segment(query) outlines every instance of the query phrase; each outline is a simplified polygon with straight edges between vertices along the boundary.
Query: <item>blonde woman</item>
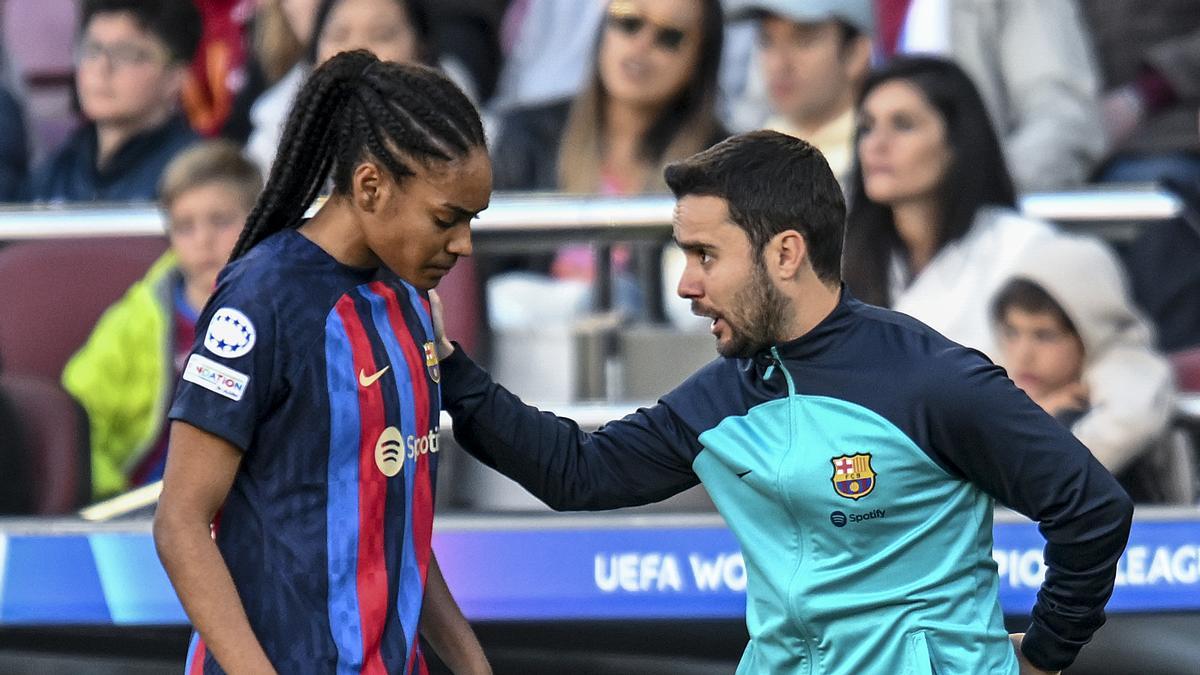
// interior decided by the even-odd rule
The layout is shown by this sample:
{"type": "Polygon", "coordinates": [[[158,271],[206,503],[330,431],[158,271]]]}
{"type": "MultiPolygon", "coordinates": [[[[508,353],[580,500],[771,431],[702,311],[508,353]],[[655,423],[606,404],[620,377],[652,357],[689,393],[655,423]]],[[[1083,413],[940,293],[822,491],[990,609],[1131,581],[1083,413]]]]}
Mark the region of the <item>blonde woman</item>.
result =
{"type": "MultiPolygon", "coordinates": [[[[554,190],[585,194],[626,195],[665,191],[662,174],[665,165],[706,148],[727,135],[716,115],[717,77],[723,40],[722,10],[718,0],[615,0],[608,5],[596,45],[592,73],[585,88],[574,100],[512,111],[502,120],[492,159],[497,190],[554,190]]],[[[595,280],[595,254],[589,246],[570,246],[559,251],[549,269],[558,280],[589,283],[595,280]]],[[[616,305],[636,314],[642,310],[639,290],[630,280],[631,251],[619,246],[611,253],[617,282],[616,305]]],[[[515,266],[539,266],[526,260],[515,266]]]]}

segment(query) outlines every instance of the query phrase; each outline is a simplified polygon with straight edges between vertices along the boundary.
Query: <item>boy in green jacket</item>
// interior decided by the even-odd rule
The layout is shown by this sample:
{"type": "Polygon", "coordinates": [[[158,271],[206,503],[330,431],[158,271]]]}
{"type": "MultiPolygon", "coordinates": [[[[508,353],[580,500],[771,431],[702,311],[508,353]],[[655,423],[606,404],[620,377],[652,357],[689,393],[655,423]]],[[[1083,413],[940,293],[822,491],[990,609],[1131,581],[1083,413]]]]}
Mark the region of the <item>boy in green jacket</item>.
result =
{"type": "Polygon", "coordinates": [[[93,497],[98,500],[161,478],[166,454],[165,412],[186,355],[193,345],[196,318],[214,289],[217,275],[227,260],[263,183],[260,173],[232,143],[207,140],[179,154],[166,168],[159,189],[170,248],[129,291],[103,314],[83,348],[73,356],[64,369],[62,384],[87,411],[90,426],[93,497]]]}

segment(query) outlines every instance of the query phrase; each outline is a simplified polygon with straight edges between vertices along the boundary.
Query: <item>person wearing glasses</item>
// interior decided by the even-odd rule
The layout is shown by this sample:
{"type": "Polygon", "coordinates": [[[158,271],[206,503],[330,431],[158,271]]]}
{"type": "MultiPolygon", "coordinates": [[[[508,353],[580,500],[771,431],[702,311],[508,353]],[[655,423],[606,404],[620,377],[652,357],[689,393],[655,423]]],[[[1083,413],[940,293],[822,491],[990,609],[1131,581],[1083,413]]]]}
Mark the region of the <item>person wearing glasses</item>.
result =
{"type": "Polygon", "coordinates": [[[701,150],[727,135],[716,116],[717,76],[723,37],[721,6],[719,0],[615,0],[610,3],[596,44],[591,77],[575,99],[513,111],[501,119],[493,159],[498,190],[561,190],[574,193],[631,194],[666,188],[661,177],[662,166],[701,150]]]}
{"type": "Polygon", "coordinates": [[[76,47],[76,93],[85,122],[33,175],[27,197],[38,202],[108,201],[153,200],[164,168],[176,154],[199,139],[179,110],[179,97],[187,78],[187,70],[201,39],[201,17],[191,0],[89,0],[82,5],[80,35],[76,47]]]}

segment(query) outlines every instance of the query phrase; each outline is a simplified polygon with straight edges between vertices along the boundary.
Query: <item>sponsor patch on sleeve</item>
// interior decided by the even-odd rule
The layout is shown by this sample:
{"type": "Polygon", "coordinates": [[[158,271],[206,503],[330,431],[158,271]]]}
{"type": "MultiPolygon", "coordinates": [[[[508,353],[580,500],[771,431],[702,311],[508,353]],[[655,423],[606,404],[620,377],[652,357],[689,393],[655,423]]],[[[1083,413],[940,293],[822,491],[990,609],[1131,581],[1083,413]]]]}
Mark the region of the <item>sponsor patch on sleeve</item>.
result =
{"type": "Polygon", "coordinates": [[[192,354],[188,361],[183,373],[183,379],[198,385],[235,401],[240,401],[249,382],[249,376],[198,354],[192,354]]]}

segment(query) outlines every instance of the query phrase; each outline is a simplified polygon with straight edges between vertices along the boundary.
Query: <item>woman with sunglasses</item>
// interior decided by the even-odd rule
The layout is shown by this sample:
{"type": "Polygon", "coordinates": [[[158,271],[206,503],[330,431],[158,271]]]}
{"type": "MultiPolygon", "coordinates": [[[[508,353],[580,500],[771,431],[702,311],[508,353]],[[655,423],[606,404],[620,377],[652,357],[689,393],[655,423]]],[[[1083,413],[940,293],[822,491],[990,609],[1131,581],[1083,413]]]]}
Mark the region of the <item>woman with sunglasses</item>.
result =
{"type": "MultiPolygon", "coordinates": [[[[724,35],[720,0],[611,0],[595,44],[592,73],[583,90],[574,99],[512,111],[502,118],[492,159],[497,190],[559,190],[572,193],[626,195],[667,190],[661,175],[666,164],[700,151],[728,135],[716,115],[719,63],[724,35]]],[[[550,266],[553,276],[560,280],[590,282],[595,278],[595,256],[587,246],[561,249],[550,266]]],[[[641,311],[637,288],[624,270],[632,267],[628,250],[618,247],[613,254],[617,283],[615,297],[617,307],[635,315],[641,311]]],[[[492,261],[494,273],[506,267],[545,267],[525,261],[517,265],[512,260],[492,261]]]]}
{"type": "Polygon", "coordinates": [[[560,190],[576,193],[632,194],[663,188],[661,167],[702,149],[727,135],[716,117],[717,77],[723,34],[721,8],[719,0],[614,0],[609,5],[596,45],[591,78],[575,100],[516,110],[502,118],[494,154],[496,188],[511,190],[560,190]]]}

